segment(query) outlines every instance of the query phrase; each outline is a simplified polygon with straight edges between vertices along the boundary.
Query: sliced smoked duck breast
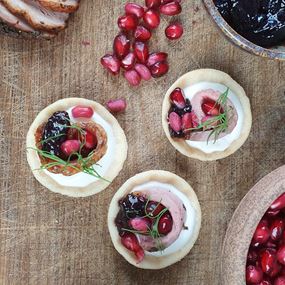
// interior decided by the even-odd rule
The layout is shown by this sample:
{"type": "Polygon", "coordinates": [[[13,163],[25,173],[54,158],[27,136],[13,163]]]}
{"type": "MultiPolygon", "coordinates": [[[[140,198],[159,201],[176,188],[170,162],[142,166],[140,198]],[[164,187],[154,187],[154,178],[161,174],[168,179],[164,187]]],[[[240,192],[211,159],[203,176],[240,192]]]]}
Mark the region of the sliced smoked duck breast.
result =
{"type": "Polygon", "coordinates": [[[79,7],[79,4],[80,0],[38,0],[39,3],[44,7],[53,11],[59,12],[72,13],[76,11],[79,7]]]}

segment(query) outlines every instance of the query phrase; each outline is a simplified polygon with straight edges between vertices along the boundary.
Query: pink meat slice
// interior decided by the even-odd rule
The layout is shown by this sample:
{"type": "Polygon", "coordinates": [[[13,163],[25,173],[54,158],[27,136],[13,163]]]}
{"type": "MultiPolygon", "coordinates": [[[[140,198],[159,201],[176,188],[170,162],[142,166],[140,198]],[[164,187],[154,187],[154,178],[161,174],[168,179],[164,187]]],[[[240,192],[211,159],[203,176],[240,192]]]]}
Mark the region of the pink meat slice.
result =
{"type": "Polygon", "coordinates": [[[70,13],[74,12],[79,8],[79,4],[80,0],[38,0],[39,3],[44,7],[53,11],[59,12],[63,12],[70,13]]]}
{"type": "MultiPolygon", "coordinates": [[[[167,208],[168,208],[173,220],[173,226],[171,232],[161,238],[160,241],[164,247],[169,247],[172,243],[176,241],[180,234],[183,228],[186,217],[186,211],[182,202],[177,196],[170,191],[159,188],[154,188],[147,190],[142,191],[142,194],[148,198],[153,201],[159,202],[167,208]]],[[[152,237],[138,234],[137,236],[140,244],[143,249],[147,251],[151,251],[157,247],[157,242],[152,237]]]]}
{"type": "Polygon", "coordinates": [[[16,15],[22,16],[33,28],[42,30],[51,31],[58,31],[64,29],[66,26],[66,22],[68,18],[69,14],[67,13],[61,13],[52,11],[41,6],[39,2],[35,0],[2,0],[3,3],[10,12],[16,15]]]}
{"type": "MultiPolygon", "coordinates": [[[[204,100],[209,99],[215,101],[217,101],[219,97],[221,94],[221,92],[213,90],[214,89],[208,89],[197,92],[191,100],[192,107],[192,111],[196,114],[198,121],[199,125],[201,123],[203,118],[207,116],[203,111],[201,106],[204,101],[204,100]]],[[[226,107],[230,110],[228,114],[229,118],[229,124],[227,130],[219,135],[219,138],[221,138],[232,132],[237,124],[238,119],[238,115],[236,110],[233,104],[229,98],[227,101],[226,107]]],[[[190,140],[193,141],[207,141],[208,138],[211,131],[205,131],[201,132],[192,132],[191,135],[190,140]]]]}

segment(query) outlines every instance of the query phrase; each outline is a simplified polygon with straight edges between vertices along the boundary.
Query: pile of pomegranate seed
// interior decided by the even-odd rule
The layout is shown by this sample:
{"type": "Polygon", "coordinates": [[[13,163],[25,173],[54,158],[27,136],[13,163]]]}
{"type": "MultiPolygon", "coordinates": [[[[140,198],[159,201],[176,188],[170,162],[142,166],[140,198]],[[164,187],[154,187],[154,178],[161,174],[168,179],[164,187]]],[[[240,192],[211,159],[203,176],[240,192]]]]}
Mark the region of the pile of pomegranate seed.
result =
{"type": "Polygon", "coordinates": [[[257,227],[253,236],[247,258],[246,273],[246,281],[247,285],[285,285],[285,193],[274,201],[261,220],[257,227]]]}
{"type": "MultiPolygon", "coordinates": [[[[167,60],[167,54],[163,52],[156,52],[150,53],[148,46],[148,42],[152,36],[152,30],[157,28],[160,23],[160,15],[172,16],[180,14],[182,10],[181,4],[181,0],[145,0],[145,7],[135,3],[127,3],[125,6],[125,15],[119,17],[117,25],[120,29],[120,33],[115,37],[113,45],[113,52],[107,54],[101,58],[101,63],[111,74],[115,75],[119,74],[121,67],[124,71],[124,76],[131,86],[138,86],[142,80],[148,81],[152,77],[156,78],[164,75],[168,72],[169,68],[167,60]]],[[[165,30],[165,34],[168,39],[173,40],[179,39],[183,33],[183,28],[180,23],[176,22],[170,24],[165,30]]]]}

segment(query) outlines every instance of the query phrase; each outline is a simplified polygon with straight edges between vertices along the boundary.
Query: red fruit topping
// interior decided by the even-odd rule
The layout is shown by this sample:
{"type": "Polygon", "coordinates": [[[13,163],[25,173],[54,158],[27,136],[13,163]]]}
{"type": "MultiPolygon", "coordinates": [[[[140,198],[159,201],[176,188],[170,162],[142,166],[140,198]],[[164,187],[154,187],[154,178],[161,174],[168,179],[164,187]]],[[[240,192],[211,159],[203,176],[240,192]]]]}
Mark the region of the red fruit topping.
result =
{"type": "Polygon", "coordinates": [[[278,218],[272,222],[270,229],[270,236],[273,241],[276,241],[280,239],[283,233],[284,229],[284,221],[282,219],[278,218]]]}
{"type": "Polygon", "coordinates": [[[271,210],[282,210],[280,209],[285,208],[285,193],[284,193],[275,200],[270,207],[271,210]]]}
{"type": "Polygon", "coordinates": [[[143,65],[145,64],[140,64],[138,62],[135,66],[135,70],[138,72],[142,79],[147,81],[151,79],[151,75],[150,71],[147,66],[143,65]]]}
{"type": "Polygon", "coordinates": [[[147,66],[149,67],[159,62],[162,62],[167,60],[168,54],[163,52],[153,52],[155,53],[151,53],[148,58],[147,62],[147,66]]]}
{"type": "Polygon", "coordinates": [[[161,4],[161,0],[145,0],[145,5],[149,8],[158,8],[161,4]]]}
{"type": "Polygon", "coordinates": [[[219,108],[220,110],[220,106],[216,104],[216,102],[212,100],[208,99],[207,100],[203,102],[202,107],[203,112],[207,115],[214,116],[218,116],[220,113],[219,108]]]}
{"type": "Polygon", "coordinates": [[[137,258],[138,262],[140,262],[143,260],[144,256],[144,252],[139,243],[136,236],[132,233],[123,233],[125,234],[121,237],[121,241],[124,246],[129,250],[135,253],[135,254],[137,258]]]}
{"type": "Polygon", "coordinates": [[[183,28],[181,24],[179,23],[173,23],[175,24],[170,24],[165,30],[165,34],[168,39],[173,40],[179,39],[183,34],[183,28]]]}
{"type": "Polygon", "coordinates": [[[79,106],[75,106],[72,110],[72,116],[75,118],[91,118],[93,116],[94,112],[92,108],[91,107],[81,106],[77,105],[79,106]]]}
{"type": "Polygon", "coordinates": [[[118,58],[122,58],[126,56],[129,53],[130,49],[130,41],[126,35],[124,34],[120,34],[115,37],[113,45],[114,52],[118,58]]]}
{"type": "Polygon", "coordinates": [[[161,234],[166,235],[172,230],[173,222],[172,218],[170,214],[166,212],[166,213],[162,215],[163,216],[159,219],[158,226],[158,232],[161,234]]]}
{"type": "Polygon", "coordinates": [[[134,86],[138,86],[140,84],[141,80],[141,78],[137,71],[133,70],[129,70],[124,73],[125,78],[126,78],[130,85],[134,86]]]}
{"type": "Polygon", "coordinates": [[[199,121],[197,116],[193,111],[190,113],[192,118],[192,122],[193,128],[195,128],[199,126],[199,121]]]}
{"type": "Polygon", "coordinates": [[[280,247],[277,252],[277,258],[278,262],[284,265],[285,265],[285,245],[284,245],[280,247]]]}
{"type": "Polygon", "coordinates": [[[173,131],[177,132],[181,131],[182,127],[182,121],[180,117],[177,113],[173,112],[172,111],[169,115],[168,120],[169,120],[169,124],[171,128],[173,131]]]}
{"type": "Polygon", "coordinates": [[[142,6],[135,3],[127,3],[125,6],[125,10],[126,14],[132,14],[136,16],[138,18],[142,18],[144,14],[144,8],[142,6]]]}
{"type": "Polygon", "coordinates": [[[133,69],[133,68],[135,64],[136,58],[134,53],[132,52],[129,53],[123,58],[121,62],[121,66],[126,70],[128,70],[133,69]]]}
{"type": "Polygon", "coordinates": [[[263,276],[263,272],[262,272],[261,268],[251,265],[249,265],[246,269],[246,282],[249,284],[256,284],[262,281],[263,276]]]}
{"type": "Polygon", "coordinates": [[[186,103],[183,91],[181,88],[175,88],[170,95],[170,99],[172,103],[176,105],[178,108],[183,109],[185,107],[186,103]]]}
{"type": "Polygon", "coordinates": [[[193,128],[192,123],[192,118],[191,113],[185,113],[182,117],[182,128],[183,132],[188,133],[192,130],[189,129],[193,128]]]}
{"type": "Polygon", "coordinates": [[[149,56],[149,50],[147,44],[143,42],[140,42],[136,41],[133,46],[134,52],[136,56],[137,59],[142,63],[146,63],[147,60],[149,56]]]}
{"type": "Polygon", "coordinates": [[[68,140],[64,141],[61,145],[61,150],[66,156],[70,156],[72,154],[78,152],[80,148],[80,143],[81,145],[80,141],[76,140],[68,140]]]}
{"type": "Polygon", "coordinates": [[[167,62],[165,61],[161,62],[158,62],[150,67],[150,69],[152,76],[153,77],[155,78],[160,77],[164,75],[168,72],[169,68],[169,66],[167,62]]]}
{"type": "Polygon", "coordinates": [[[120,62],[115,55],[107,54],[101,58],[101,63],[103,66],[105,68],[114,75],[117,75],[119,73],[120,69],[120,62]]]}
{"type": "Polygon", "coordinates": [[[119,28],[126,31],[130,31],[135,30],[138,24],[138,19],[135,15],[131,14],[127,15],[125,15],[118,18],[118,24],[119,28]]]}
{"type": "Polygon", "coordinates": [[[153,217],[157,216],[164,208],[165,210],[165,207],[161,204],[157,202],[151,201],[149,202],[148,203],[146,209],[146,213],[153,217]]]}
{"type": "Polygon", "coordinates": [[[262,252],[260,258],[261,256],[261,263],[262,271],[267,274],[272,274],[275,268],[277,263],[276,250],[272,249],[267,249],[262,252]]]}
{"type": "Polygon", "coordinates": [[[282,277],[278,277],[276,280],[275,278],[274,285],[285,285],[285,277],[284,276],[280,276],[282,277]]]}
{"type": "Polygon", "coordinates": [[[134,35],[135,39],[139,41],[148,41],[150,39],[152,35],[150,31],[145,27],[141,25],[137,26],[137,27],[134,33],[134,35]]]}
{"type": "Polygon", "coordinates": [[[248,263],[251,264],[255,264],[258,258],[257,252],[255,250],[251,249],[250,249],[248,253],[247,260],[248,263]]]}
{"type": "Polygon", "coordinates": [[[138,231],[145,232],[147,232],[151,226],[151,220],[149,218],[145,217],[139,218],[141,217],[137,217],[129,220],[129,226],[138,231]]]}
{"type": "Polygon", "coordinates": [[[257,285],[272,285],[272,283],[270,281],[264,280],[257,285]]]}
{"type": "Polygon", "coordinates": [[[108,109],[112,112],[116,113],[125,111],[125,110],[127,106],[126,100],[124,99],[117,99],[115,100],[109,100],[106,104],[108,109]]]}
{"type": "Polygon", "coordinates": [[[159,13],[154,10],[151,9],[146,12],[145,13],[143,17],[144,22],[149,29],[154,29],[158,27],[160,23],[160,18],[159,13]]]}
{"type": "Polygon", "coordinates": [[[96,136],[91,133],[91,132],[87,130],[83,130],[85,131],[85,139],[83,140],[84,144],[84,148],[85,147],[90,150],[95,148],[97,144],[97,140],[96,136]]]}
{"type": "Polygon", "coordinates": [[[172,16],[177,15],[181,13],[182,9],[181,5],[177,2],[175,1],[173,1],[166,4],[162,5],[161,5],[159,9],[162,14],[172,16]]]}
{"type": "Polygon", "coordinates": [[[269,232],[268,224],[266,220],[261,220],[261,222],[259,223],[253,236],[253,242],[256,243],[261,244],[266,243],[270,236],[270,230],[269,232]]]}

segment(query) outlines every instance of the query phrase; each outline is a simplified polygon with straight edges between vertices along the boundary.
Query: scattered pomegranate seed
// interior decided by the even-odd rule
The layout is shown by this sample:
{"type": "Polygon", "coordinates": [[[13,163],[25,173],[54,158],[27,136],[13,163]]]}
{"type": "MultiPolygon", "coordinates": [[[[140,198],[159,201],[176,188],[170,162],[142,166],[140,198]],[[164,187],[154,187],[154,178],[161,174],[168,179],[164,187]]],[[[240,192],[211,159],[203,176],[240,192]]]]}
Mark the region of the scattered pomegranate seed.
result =
{"type": "Polygon", "coordinates": [[[145,27],[141,25],[138,25],[136,29],[134,35],[135,39],[139,41],[148,41],[151,37],[152,35],[150,31],[145,27]]]}
{"type": "Polygon", "coordinates": [[[149,29],[154,29],[158,27],[160,23],[160,17],[158,12],[152,9],[151,9],[146,12],[145,13],[143,17],[144,22],[149,29]]]}
{"type": "Polygon", "coordinates": [[[264,280],[257,285],[272,285],[272,283],[268,280],[264,280]]]}
{"type": "Polygon", "coordinates": [[[167,62],[165,61],[161,62],[158,62],[150,67],[150,69],[151,73],[154,78],[160,77],[164,75],[168,72],[169,68],[169,66],[167,62]]]}
{"type": "Polygon", "coordinates": [[[145,5],[149,8],[155,8],[153,9],[159,8],[159,7],[161,4],[161,0],[145,0],[145,5]]]}
{"type": "Polygon", "coordinates": [[[147,44],[143,42],[136,41],[133,46],[134,52],[136,56],[137,59],[142,63],[146,63],[147,60],[149,56],[149,50],[147,44]]]}
{"type": "Polygon", "coordinates": [[[267,274],[269,275],[270,274],[273,272],[276,262],[277,264],[276,250],[272,249],[267,249],[262,252],[260,258],[261,256],[261,263],[262,271],[267,274]]]}
{"type": "Polygon", "coordinates": [[[285,277],[283,276],[278,277],[274,282],[274,285],[285,285],[285,277]]]}
{"type": "Polygon", "coordinates": [[[115,55],[107,54],[101,58],[101,62],[102,66],[108,70],[108,71],[114,75],[115,75],[119,74],[120,68],[120,62],[115,55]]]}
{"type": "Polygon", "coordinates": [[[134,86],[138,86],[139,85],[141,81],[141,77],[140,76],[136,70],[129,70],[124,73],[125,78],[126,78],[130,85],[134,86]]]}
{"type": "Polygon", "coordinates": [[[285,265],[285,245],[284,245],[280,247],[277,252],[277,258],[278,262],[284,265],[285,265]]]}
{"type": "Polygon", "coordinates": [[[284,229],[284,223],[282,219],[278,218],[274,220],[273,221],[270,228],[270,236],[273,241],[276,241],[280,239],[283,233],[284,229]]]}
{"type": "Polygon", "coordinates": [[[195,128],[199,126],[199,121],[197,116],[194,112],[193,110],[191,113],[190,112],[192,118],[192,122],[193,128],[195,128]]]}
{"type": "Polygon", "coordinates": [[[125,6],[125,10],[126,14],[132,14],[136,16],[138,18],[142,18],[144,14],[144,8],[142,6],[135,3],[127,3],[125,6]]]}
{"type": "Polygon", "coordinates": [[[207,115],[214,116],[218,116],[220,114],[219,109],[220,108],[219,105],[216,104],[216,102],[210,99],[208,99],[202,104],[201,108],[202,107],[203,112],[207,115]]]}
{"type": "Polygon", "coordinates": [[[136,57],[134,53],[132,52],[129,53],[123,58],[121,62],[121,66],[126,70],[128,70],[133,69],[135,65],[136,57]]]}
{"type": "Polygon", "coordinates": [[[191,131],[189,129],[193,128],[192,121],[192,117],[190,113],[185,113],[182,117],[182,128],[183,132],[188,133],[191,131]]]}
{"type": "Polygon", "coordinates": [[[280,209],[285,208],[285,193],[284,193],[275,200],[270,207],[271,210],[282,210],[280,209]]]}
{"type": "Polygon", "coordinates": [[[157,216],[164,208],[165,210],[165,207],[161,204],[157,202],[151,201],[147,204],[146,210],[147,211],[145,212],[153,217],[157,216]]]}
{"type": "Polygon", "coordinates": [[[113,100],[109,100],[106,104],[107,108],[112,112],[115,113],[122,112],[126,110],[127,104],[125,99],[117,99],[113,100]]]}
{"type": "Polygon", "coordinates": [[[151,226],[151,220],[149,218],[145,217],[138,217],[129,220],[129,226],[130,226],[134,229],[138,231],[145,232],[147,232],[151,226]]]}
{"type": "Polygon", "coordinates": [[[141,64],[137,63],[134,68],[138,72],[142,79],[147,81],[151,79],[151,77],[152,77],[149,69],[148,68],[148,67],[143,64],[141,64]]]}
{"type": "Polygon", "coordinates": [[[149,67],[159,62],[162,62],[167,60],[168,54],[164,52],[153,52],[155,53],[151,53],[148,58],[147,62],[147,66],[149,67]]]}
{"type": "Polygon", "coordinates": [[[261,268],[251,265],[249,265],[246,269],[246,282],[249,284],[256,284],[262,281],[263,276],[263,272],[262,272],[261,268]]]}
{"type": "Polygon", "coordinates": [[[125,31],[131,31],[135,30],[138,24],[138,19],[135,15],[131,14],[127,15],[125,15],[118,18],[118,24],[119,28],[125,31]]]}
{"type": "Polygon", "coordinates": [[[94,112],[92,108],[87,106],[82,106],[78,105],[73,108],[71,112],[73,117],[76,118],[91,118],[93,116],[94,112]]]}
{"type": "Polygon", "coordinates": [[[125,233],[121,238],[121,243],[129,250],[135,253],[135,254],[137,258],[138,262],[140,262],[143,260],[144,256],[144,252],[139,243],[136,237],[133,233],[125,233]]]}
{"type": "Polygon", "coordinates": [[[171,128],[173,131],[177,132],[181,131],[182,127],[182,121],[180,117],[177,113],[173,112],[172,111],[169,115],[168,120],[169,120],[169,124],[171,128]]]}
{"type": "Polygon", "coordinates": [[[184,94],[182,89],[180,88],[175,88],[170,95],[170,99],[172,103],[176,105],[178,108],[183,109],[185,107],[186,103],[184,94]]]}
{"type": "Polygon", "coordinates": [[[97,144],[97,140],[96,136],[89,131],[88,130],[84,130],[85,132],[85,139],[83,141],[85,142],[84,147],[88,149],[93,149],[95,148],[97,144]]]}
{"type": "Polygon", "coordinates": [[[67,140],[65,141],[61,144],[61,151],[67,156],[69,156],[74,153],[79,151],[81,142],[77,140],[67,140]]]}
{"type": "Polygon", "coordinates": [[[179,23],[173,23],[175,24],[170,24],[165,30],[165,34],[168,39],[173,40],[179,39],[183,34],[183,28],[181,24],[179,23]]]}
{"type": "Polygon", "coordinates": [[[120,57],[120,59],[124,57],[129,53],[130,49],[130,41],[126,35],[124,34],[120,34],[115,37],[113,45],[114,52],[119,59],[120,57]]]}
{"type": "Polygon", "coordinates": [[[177,15],[181,13],[182,9],[181,5],[177,2],[176,1],[172,1],[172,2],[167,3],[163,5],[161,5],[159,9],[161,13],[165,15],[172,16],[177,15]]]}
{"type": "Polygon", "coordinates": [[[159,220],[158,225],[158,232],[161,234],[166,235],[172,230],[173,222],[171,215],[167,212],[163,214],[159,220]]]}
{"type": "Polygon", "coordinates": [[[268,222],[266,220],[262,220],[258,225],[254,234],[253,238],[253,242],[256,243],[261,244],[266,243],[270,236],[270,232],[268,226],[268,222]]]}

